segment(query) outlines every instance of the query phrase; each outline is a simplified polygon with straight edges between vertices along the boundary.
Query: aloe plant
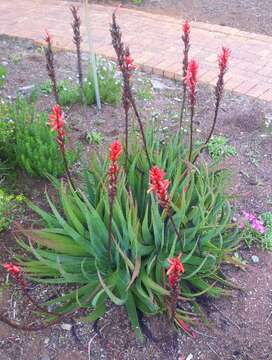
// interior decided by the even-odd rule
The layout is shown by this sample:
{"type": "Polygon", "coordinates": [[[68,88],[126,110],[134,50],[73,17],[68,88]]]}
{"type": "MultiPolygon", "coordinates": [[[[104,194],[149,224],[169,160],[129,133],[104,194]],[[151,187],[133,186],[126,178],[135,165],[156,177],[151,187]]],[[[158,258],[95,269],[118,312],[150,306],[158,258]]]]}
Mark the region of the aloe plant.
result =
{"type": "MultiPolygon", "coordinates": [[[[182,176],[186,170],[185,161],[187,154],[177,134],[169,143],[162,145],[154,130],[150,129],[145,132],[149,148],[153,155],[152,161],[165,169],[171,182],[170,195],[174,222],[179,231],[179,238],[166,215],[159,207],[152,195],[147,194],[149,165],[136,134],[132,136],[130,147],[134,151],[129,153],[128,187],[124,171],[120,175],[113,211],[112,225],[113,245],[111,261],[108,254],[109,205],[107,187],[107,174],[108,160],[100,158],[97,154],[93,156],[90,169],[84,172],[84,187],[78,192],[60,182],[55,181],[60,197],[60,209],[46,196],[52,212],[46,212],[32,204],[32,208],[44,219],[44,229],[23,231],[29,241],[18,240],[22,246],[33,254],[34,258],[20,259],[22,269],[32,281],[49,284],[73,284],[77,287],[60,297],[46,303],[55,304],[54,313],[68,313],[78,308],[89,307],[91,312],[84,320],[93,322],[106,312],[105,300],[110,299],[114,304],[125,306],[132,325],[138,336],[142,337],[138,316],[138,310],[149,316],[169,311],[171,296],[166,274],[169,258],[180,253],[185,272],[181,280],[181,296],[197,308],[197,299],[202,295],[217,297],[228,292],[219,285],[227,283],[220,272],[220,267],[226,255],[232,251],[238,240],[231,221],[232,213],[226,196],[222,190],[224,173],[202,163],[199,168],[195,167],[186,176],[182,176]]],[[[185,306],[177,308],[175,321],[184,320],[191,322],[187,302],[183,299],[185,306]]],[[[124,167],[125,161],[123,154],[119,163],[124,167]]]]}

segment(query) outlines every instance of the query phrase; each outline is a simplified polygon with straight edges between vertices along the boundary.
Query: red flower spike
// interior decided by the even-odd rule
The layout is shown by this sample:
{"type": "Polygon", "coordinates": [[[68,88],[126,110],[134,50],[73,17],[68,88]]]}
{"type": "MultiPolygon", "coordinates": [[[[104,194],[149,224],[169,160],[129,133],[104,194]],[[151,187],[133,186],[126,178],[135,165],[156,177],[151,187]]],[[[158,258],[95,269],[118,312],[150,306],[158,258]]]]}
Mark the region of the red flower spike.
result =
{"type": "Polygon", "coordinates": [[[134,58],[133,60],[130,54],[129,48],[126,48],[124,56],[124,65],[129,78],[131,77],[133,72],[136,70],[136,66],[134,64],[134,58]]]}
{"type": "Polygon", "coordinates": [[[110,153],[109,157],[111,161],[117,161],[121,154],[123,150],[122,148],[122,144],[117,140],[110,145],[110,153]]]}
{"type": "Polygon", "coordinates": [[[3,266],[11,275],[22,288],[25,288],[27,284],[25,280],[23,278],[22,272],[20,267],[11,263],[5,263],[3,266]]]}
{"type": "Polygon", "coordinates": [[[194,59],[193,59],[189,62],[188,66],[187,71],[185,78],[185,81],[188,87],[190,95],[191,106],[194,106],[196,101],[196,88],[198,75],[198,71],[199,67],[198,62],[194,59]]]}
{"type": "Polygon", "coordinates": [[[11,263],[5,263],[3,266],[12,276],[17,277],[21,275],[21,271],[20,267],[15,265],[11,263]]]}
{"type": "Polygon", "coordinates": [[[51,127],[52,131],[56,131],[57,132],[57,136],[56,140],[58,143],[60,147],[61,151],[64,151],[64,146],[65,146],[64,142],[65,132],[63,128],[65,123],[64,118],[61,107],[58,104],[53,107],[52,112],[53,113],[48,116],[48,122],[47,124],[51,127]]]}
{"type": "Polygon", "coordinates": [[[190,24],[188,20],[185,20],[184,24],[183,22],[183,31],[185,37],[187,34],[187,37],[190,33],[190,24]]]}
{"type": "Polygon", "coordinates": [[[171,258],[168,260],[169,264],[169,267],[167,273],[169,282],[171,287],[174,288],[179,280],[181,276],[182,273],[184,273],[184,267],[181,261],[181,257],[182,253],[175,258],[171,258]]]}
{"type": "Polygon", "coordinates": [[[229,59],[231,54],[231,50],[228,48],[222,47],[222,51],[221,54],[218,55],[218,63],[220,71],[220,73],[224,74],[226,72],[228,64],[229,59]]]}
{"type": "Polygon", "coordinates": [[[118,167],[117,161],[119,158],[123,150],[122,148],[122,144],[117,140],[110,145],[109,152],[110,152],[109,156],[111,163],[109,167],[108,173],[109,187],[108,186],[109,196],[112,203],[114,199],[116,194],[117,188],[117,179],[119,171],[119,165],[118,167]]]}
{"type": "Polygon", "coordinates": [[[163,208],[167,208],[169,205],[169,196],[167,191],[170,184],[170,180],[164,179],[165,173],[163,170],[155,166],[152,166],[150,170],[149,179],[149,186],[148,193],[153,192],[154,192],[158,199],[160,204],[163,208]]]}

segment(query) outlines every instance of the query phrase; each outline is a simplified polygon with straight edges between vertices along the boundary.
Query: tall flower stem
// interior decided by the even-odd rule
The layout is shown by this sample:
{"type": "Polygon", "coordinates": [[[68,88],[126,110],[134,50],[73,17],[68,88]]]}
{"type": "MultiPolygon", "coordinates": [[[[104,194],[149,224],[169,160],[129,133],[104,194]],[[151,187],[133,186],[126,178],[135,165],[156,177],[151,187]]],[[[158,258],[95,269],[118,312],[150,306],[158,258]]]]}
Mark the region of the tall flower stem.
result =
{"type": "Polygon", "coordinates": [[[190,163],[192,159],[193,147],[193,126],[194,116],[196,101],[196,90],[198,71],[198,64],[196,60],[192,59],[188,65],[187,71],[185,79],[187,85],[189,90],[190,106],[191,115],[190,118],[190,129],[189,150],[189,154],[188,159],[190,163]]]}
{"type": "Polygon", "coordinates": [[[76,188],[71,176],[67,159],[66,155],[65,140],[65,132],[64,127],[65,123],[64,119],[64,115],[60,106],[58,104],[53,107],[52,112],[48,117],[48,123],[47,123],[51,128],[53,132],[54,130],[57,134],[56,139],[57,144],[58,143],[59,147],[63,160],[66,174],[71,185],[74,191],[76,192],[76,188]]]}
{"type": "Polygon", "coordinates": [[[56,104],[59,104],[59,99],[57,83],[55,69],[54,55],[52,47],[52,38],[50,34],[46,31],[45,36],[45,41],[47,45],[45,48],[46,67],[48,75],[50,79],[52,84],[52,88],[55,99],[56,104]]]}
{"type": "Polygon", "coordinates": [[[126,170],[127,172],[128,164],[128,117],[129,105],[131,105],[135,114],[140,130],[141,135],[145,151],[150,168],[151,166],[151,162],[147,146],[144,130],[143,124],[134,99],[130,83],[130,79],[135,68],[133,64],[133,60],[130,55],[129,48],[124,46],[124,44],[122,40],[122,36],[120,28],[116,21],[116,12],[114,12],[112,16],[112,23],[110,29],[112,40],[112,44],[116,52],[118,65],[123,77],[123,105],[125,113],[125,142],[126,146],[125,150],[126,156],[125,155],[126,163],[126,170]]]}
{"type": "Polygon", "coordinates": [[[224,88],[224,76],[227,71],[228,67],[228,63],[231,52],[230,49],[222,47],[222,52],[219,54],[218,59],[219,71],[218,78],[215,89],[215,111],[212,126],[204,145],[205,146],[208,144],[213,134],[217,121],[220,104],[223,96],[224,88]]]}
{"type": "Polygon", "coordinates": [[[190,163],[192,161],[193,145],[193,133],[194,129],[193,128],[194,112],[194,106],[191,106],[190,109],[190,131],[189,148],[189,155],[188,159],[190,163]]]}
{"type": "Polygon", "coordinates": [[[138,122],[139,127],[143,142],[144,148],[150,169],[152,165],[147,145],[146,138],[144,132],[143,122],[142,121],[139,113],[132,93],[130,89],[129,97],[130,101],[130,102],[134,111],[136,118],[138,122]]]}
{"type": "Polygon", "coordinates": [[[82,40],[80,26],[81,28],[81,20],[79,14],[79,7],[72,5],[70,8],[73,17],[73,21],[71,25],[73,30],[73,41],[75,45],[76,49],[77,59],[77,69],[78,73],[79,89],[80,93],[81,101],[83,105],[83,110],[85,119],[87,122],[87,108],[86,99],[84,94],[83,73],[82,66],[81,45],[82,40]]]}
{"type": "Polygon", "coordinates": [[[76,192],[76,187],[73,180],[70,172],[67,158],[65,149],[64,151],[61,151],[64,164],[65,168],[65,171],[70,184],[71,184],[72,187],[75,192],[76,192]]]}
{"type": "Polygon", "coordinates": [[[200,154],[206,147],[210,141],[214,132],[217,123],[218,115],[222,98],[223,97],[224,87],[224,76],[228,69],[228,64],[229,58],[231,54],[231,50],[228,48],[222,47],[222,51],[221,52],[218,56],[218,60],[219,70],[218,79],[215,88],[215,110],[211,129],[210,129],[209,133],[205,142],[200,149],[200,150],[196,156],[193,160],[193,164],[197,160],[200,154]]]}
{"type": "Polygon", "coordinates": [[[112,260],[112,229],[113,209],[114,201],[116,196],[117,190],[117,183],[119,171],[119,167],[117,161],[119,158],[123,150],[122,147],[121,143],[119,141],[115,141],[110,145],[110,149],[109,158],[111,163],[110,164],[108,172],[108,186],[109,208],[109,214],[108,237],[108,253],[110,260],[111,262],[112,260]]]}
{"type": "Polygon", "coordinates": [[[183,32],[182,39],[184,44],[183,57],[183,77],[182,81],[183,89],[183,96],[182,100],[180,117],[179,130],[181,131],[182,124],[185,110],[186,99],[187,95],[187,87],[185,79],[187,72],[188,64],[188,60],[190,45],[190,41],[189,37],[190,33],[190,25],[188,21],[186,20],[183,25],[183,32]]]}

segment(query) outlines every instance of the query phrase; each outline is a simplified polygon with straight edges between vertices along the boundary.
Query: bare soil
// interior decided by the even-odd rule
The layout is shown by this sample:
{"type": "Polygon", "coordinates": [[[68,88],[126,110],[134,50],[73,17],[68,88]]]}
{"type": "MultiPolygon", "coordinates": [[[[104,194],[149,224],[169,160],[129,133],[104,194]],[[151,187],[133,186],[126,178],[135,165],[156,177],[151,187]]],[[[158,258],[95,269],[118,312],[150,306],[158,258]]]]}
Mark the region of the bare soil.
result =
{"type": "MultiPolygon", "coordinates": [[[[234,290],[232,297],[212,302],[203,298],[203,306],[210,321],[210,327],[199,324],[196,328],[197,336],[195,340],[180,332],[176,332],[164,317],[145,318],[144,322],[152,335],[146,338],[145,344],[138,343],[130,326],[125,311],[121,308],[109,305],[107,315],[97,323],[101,334],[100,337],[92,326],[81,323],[74,323],[67,319],[66,323],[73,325],[69,331],[58,325],[46,330],[29,333],[17,331],[0,322],[0,360],[79,360],[83,359],[174,360],[185,360],[192,353],[193,359],[210,360],[222,359],[227,360],[272,360],[272,279],[271,254],[255,249],[248,250],[241,248],[238,253],[249,263],[244,271],[226,266],[224,270],[231,280],[244,289],[243,291],[234,290]],[[259,256],[259,262],[254,265],[251,258],[253,254],[259,256]]],[[[238,152],[238,156],[227,160],[226,165],[231,171],[231,191],[236,197],[234,202],[237,214],[241,208],[258,213],[271,210],[272,156],[271,126],[272,112],[272,104],[263,102],[233,93],[226,92],[220,113],[216,134],[227,136],[238,152]]],[[[153,120],[159,123],[162,131],[177,130],[180,105],[181,84],[151,75],[139,73],[134,76],[135,90],[139,107],[146,122],[153,120]],[[152,83],[151,99],[146,101],[142,99],[148,85],[152,83]]],[[[8,78],[2,97],[14,98],[19,88],[35,84],[41,84],[47,79],[42,51],[29,41],[18,40],[1,36],[0,41],[0,61],[8,67],[8,78]]],[[[104,135],[104,145],[123,132],[123,114],[121,106],[112,107],[106,104],[98,114],[94,106],[88,109],[89,122],[84,121],[81,106],[76,105],[64,108],[71,136],[74,141],[82,141],[88,131],[95,129],[104,135]]],[[[19,321],[29,320],[31,307],[20,295],[17,288],[9,287],[1,295],[1,308],[13,319],[19,321]]],[[[210,127],[213,111],[213,88],[202,84],[199,88],[198,97],[198,109],[195,123],[199,136],[204,136],[210,127]]],[[[20,173],[17,179],[16,188],[41,206],[45,206],[46,201],[42,193],[47,183],[20,173]]],[[[71,52],[57,52],[58,78],[75,78],[76,55],[71,52]]],[[[18,248],[15,244],[14,227],[1,235],[0,250],[0,262],[7,261],[18,248]]],[[[62,291],[56,287],[45,287],[33,285],[30,293],[41,302],[62,291]]],[[[53,102],[52,96],[44,96],[38,102],[39,108],[49,110],[53,102]]],[[[19,220],[25,226],[29,226],[33,219],[31,212],[27,211],[19,220]]],[[[93,149],[83,141],[87,156],[93,149]]],[[[5,281],[5,274],[0,272],[1,282],[5,281]]],[[[73,169],[76,175],[79,164],[73,169]]]]}

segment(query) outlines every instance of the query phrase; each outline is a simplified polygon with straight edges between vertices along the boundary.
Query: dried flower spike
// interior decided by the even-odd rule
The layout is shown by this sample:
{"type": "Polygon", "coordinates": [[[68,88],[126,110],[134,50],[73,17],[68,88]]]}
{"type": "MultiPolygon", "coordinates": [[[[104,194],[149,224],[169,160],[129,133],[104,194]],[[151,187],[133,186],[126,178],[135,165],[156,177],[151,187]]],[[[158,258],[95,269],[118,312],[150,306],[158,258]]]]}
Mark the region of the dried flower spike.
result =
{"type": "Polygon", "coordinates": [[[47,72],[52,84],[53,93],[55,98],[56,103],[59,104],[59,98],[58,94],[56,77],[55,70],[54,56],[52,46],[52,37],[46,29],[44,39],[46,43],[45,51],[46,65],[47,72]]]}
{"type": "Polygon", "coordinates": [[[181,129],[182,124],[185,108],[186,98],[187,92],[187,88],[185,78],[187,73],[190,44],[190,24],[188,20],[186,20],[183,25],[183,30],[182,39],[184,44],[183,57],[183,96],[181,108],[180,119],[180,131],[181,129]]]}

